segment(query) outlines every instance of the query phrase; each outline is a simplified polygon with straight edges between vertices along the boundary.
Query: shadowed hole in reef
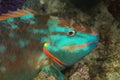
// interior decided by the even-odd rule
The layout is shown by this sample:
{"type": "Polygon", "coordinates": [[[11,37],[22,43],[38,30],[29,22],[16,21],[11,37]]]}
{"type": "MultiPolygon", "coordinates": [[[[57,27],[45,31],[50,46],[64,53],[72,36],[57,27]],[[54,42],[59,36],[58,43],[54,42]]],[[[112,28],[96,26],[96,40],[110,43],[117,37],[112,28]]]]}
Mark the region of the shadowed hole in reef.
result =
{"type": "Polygon", "coordinates": [[[70,0],[73,4],[74,6],[84,11],[90,10],[91,9],[95,6],[101,1],[103,0],[70,0]]]}
{"type": "Polygon", "coordinates": [[[73,70],[73,66],[72,66],[70,67],[69,67],[62,71],[63,75],[64,73],[66,77],[67,76],[68,79],[74,72],[74,69],[72,73],[71,70],[72,68],[73,70]],[[70,74],[65,74],[68,73],[70,74]]]}

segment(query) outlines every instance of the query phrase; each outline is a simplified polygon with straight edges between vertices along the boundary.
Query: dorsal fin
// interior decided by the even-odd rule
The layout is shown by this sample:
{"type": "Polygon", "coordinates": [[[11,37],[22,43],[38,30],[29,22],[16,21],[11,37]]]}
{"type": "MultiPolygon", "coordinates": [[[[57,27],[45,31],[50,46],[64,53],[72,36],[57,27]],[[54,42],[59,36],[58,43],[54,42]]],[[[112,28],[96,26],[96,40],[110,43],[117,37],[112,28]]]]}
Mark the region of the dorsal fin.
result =
{"type": "Polygon", "coordinates": [[[30,9],[24,10],[20,10],[19,8],[19,10],[6,13],[7,14],[2,14],[0,17],[0,21],[9,19],[10,18],[14,18],[26,15],[27,14],[39,14],[35,11],[30,9]]]}

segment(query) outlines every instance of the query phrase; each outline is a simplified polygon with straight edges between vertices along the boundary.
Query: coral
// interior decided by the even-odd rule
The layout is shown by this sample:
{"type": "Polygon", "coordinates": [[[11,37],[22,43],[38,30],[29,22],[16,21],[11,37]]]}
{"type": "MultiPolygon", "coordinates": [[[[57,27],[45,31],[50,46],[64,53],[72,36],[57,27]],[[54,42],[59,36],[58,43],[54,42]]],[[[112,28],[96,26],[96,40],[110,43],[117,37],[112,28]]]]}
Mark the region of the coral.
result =
{"type": "Polygon", "coordinates": [[[41,71],[38,75],[38,76],[33,79],[34,80],[56,80],[54,77],[41,71]]]}
{"type": "Polygon", "coordinates": [[[104,0],[105,4],[106,4],[109,11],[113,16],[114,18],[120,22],[120,10],[119,12],[120,6],[120,0],[104,0]]]}

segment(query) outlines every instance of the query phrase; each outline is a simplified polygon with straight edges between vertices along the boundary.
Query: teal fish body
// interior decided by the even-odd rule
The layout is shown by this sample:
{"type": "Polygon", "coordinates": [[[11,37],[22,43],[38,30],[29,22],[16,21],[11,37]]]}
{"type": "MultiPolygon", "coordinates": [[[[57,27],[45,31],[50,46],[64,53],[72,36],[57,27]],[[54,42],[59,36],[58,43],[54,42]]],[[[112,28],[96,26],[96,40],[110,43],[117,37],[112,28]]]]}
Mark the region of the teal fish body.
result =
{"type": "Polygon", "coordinates": [[[83,24],[76,23],[73,21],[59,17],[57,17],[46,15],[40,15],[34,11],[30,10],[19,10],[17,11],[5,14],[0,16],[0,80],[30,80],[34,78],[39,72],[40,70],[54,76],[58,80],[64,80],[64,78],[61,72],[60,71],[65,69],[66,68],[71,66],[78,61],[88,54],[91,50],[97,46],[97,42],[99,38],[98,34],[93,30],[91,28],[87,28],[82,25],[83,24]]]}

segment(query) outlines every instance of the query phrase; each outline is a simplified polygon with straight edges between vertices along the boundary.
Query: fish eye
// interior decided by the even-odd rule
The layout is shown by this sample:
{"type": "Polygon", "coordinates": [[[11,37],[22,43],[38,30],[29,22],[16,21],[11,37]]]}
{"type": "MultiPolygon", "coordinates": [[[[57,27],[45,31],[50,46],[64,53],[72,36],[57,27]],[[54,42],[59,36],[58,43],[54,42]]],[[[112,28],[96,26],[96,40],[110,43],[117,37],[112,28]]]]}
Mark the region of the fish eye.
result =
{"type": "Polygon", "coordinates": [[[74,36],[76,32],[74,31],[69,31],[68,34],[70,36],[74,36]]]}

